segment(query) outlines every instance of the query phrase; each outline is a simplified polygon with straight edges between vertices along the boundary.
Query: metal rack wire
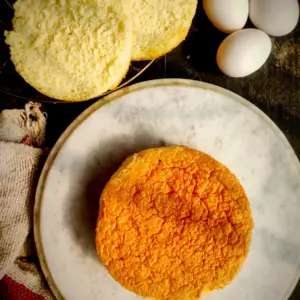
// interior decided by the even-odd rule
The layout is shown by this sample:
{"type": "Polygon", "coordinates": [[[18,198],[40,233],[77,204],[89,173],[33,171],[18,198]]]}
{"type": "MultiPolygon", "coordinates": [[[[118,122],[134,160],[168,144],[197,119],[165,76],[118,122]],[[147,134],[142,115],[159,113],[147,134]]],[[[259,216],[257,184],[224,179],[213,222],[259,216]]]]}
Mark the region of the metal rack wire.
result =
{"type": "MultiPolygon", "coordinates": [[[[9,49],[5,42],[4,32],[7,31],[12,30],[12,26],[11,22],[13,17],[13,4],[16,0],[0,0],[0,100],[4,95],[8,95],[24,101],[32,100],[41,102],[58,104],[71,103],[50,98],[40,93],[24,81],[24,80],[15,69],[11,59],[10,61],[9,49]]],[[[132,62],[127,75],[123,81],[115,90],[127,85],[144,72],[154,61],[147,62],[132,62]]],[[[112,92],[113,91],[108,91],[100,96],[90,100],[95,100],[103,96],[112,92]]]]}

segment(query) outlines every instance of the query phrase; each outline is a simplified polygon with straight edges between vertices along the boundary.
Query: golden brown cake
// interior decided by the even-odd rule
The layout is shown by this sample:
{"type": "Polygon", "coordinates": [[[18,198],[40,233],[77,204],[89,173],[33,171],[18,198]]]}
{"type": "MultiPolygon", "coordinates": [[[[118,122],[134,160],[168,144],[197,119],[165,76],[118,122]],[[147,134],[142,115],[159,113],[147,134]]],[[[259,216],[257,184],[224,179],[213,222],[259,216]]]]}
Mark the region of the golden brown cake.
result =
{"type": "Polygon", "coordinates": [[[223,165],[208,155],[186,147],[174,146],[143,151],[128,158],[107,184],[100,198],[100,210],[96,232],[96,247],[101,260],[112,276],[126,288],[141,296],[158,299],[197,299],[204,292],[222,288],[231,282],[240,270],[249,250],[253,225],[249,202],[243,188],[236,177],[223,165]]]}

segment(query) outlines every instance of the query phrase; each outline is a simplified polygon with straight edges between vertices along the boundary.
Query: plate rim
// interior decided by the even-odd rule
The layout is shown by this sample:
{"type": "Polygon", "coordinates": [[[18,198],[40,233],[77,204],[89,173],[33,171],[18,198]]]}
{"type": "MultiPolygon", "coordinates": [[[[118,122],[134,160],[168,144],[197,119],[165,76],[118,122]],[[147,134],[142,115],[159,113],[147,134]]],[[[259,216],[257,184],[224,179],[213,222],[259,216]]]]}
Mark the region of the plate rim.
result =
{"type": "MultiPolygon", "coordinates": [[[[163,86],[182,86],[198,88],[215,92],[228,97],[251,110],[257,115],[272,129],[282,142],[285,148],[294,159],[298,167],[299,175],[300,173],[300,164],[299,160],[287,138],[281,130],[265,113],[252,103],[244,98],[233,92],[224,88],[205,82],[187,79],[155,79],[124,87],[111,93],[96,102],[90,106],[74,119],[61,135],[52,149],[44,165],[38,181],[38,183],[35,195],[35,200],[33,214],[33,223],[34,239],[37,253],[42,271],[52,292],[57,299],[61,300],[65,299],[60,292],[56,285],[49,269],[43,249],[40,231],[40,211],[43,199],[44,189],[49,172],[57,156],[67,140],[73,133],[90,115],[110,102],[117,100],[123,96],[133,92],[149,88],[163,86]]],[[[300,265],[299,263],[293,279],[282,300],[287,300],[295,288],[300,277],[300,265]]]]}

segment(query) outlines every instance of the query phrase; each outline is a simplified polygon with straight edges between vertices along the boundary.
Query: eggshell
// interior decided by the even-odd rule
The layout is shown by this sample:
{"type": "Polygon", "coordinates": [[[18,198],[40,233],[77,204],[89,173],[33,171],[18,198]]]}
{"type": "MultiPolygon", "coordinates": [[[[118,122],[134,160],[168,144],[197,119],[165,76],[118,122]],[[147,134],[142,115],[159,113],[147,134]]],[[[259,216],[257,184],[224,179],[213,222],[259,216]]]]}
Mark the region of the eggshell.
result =
{"type": "Polygon", "coordinates": [[[223,40],[217,52],[217,62],[218,66],[223,73],[231,77],[244,77],[258,70],[266,61],[270,54],[272,46],[271,40],[267,34],[260,30],[256,29],[245,29],[233,33],[223,40]]]}
{"type": "Polygon", "coordinates": [[[281,36],[285,35],[289,33],[296,27],[299,17],[299,5],[297,0],[250,0],[250,18],[254,26],[262,30],[268,34],[272,36],[281,36]]]}
{"type": "Polygon", "coordinates": [[[248,17],[249,11],[249,4],[248,0],[203,0],[203,7],[206,14],[211,22],[216,28],[225,33],[231,33],[237,30],[242,29],[245,25],[248,17]]]}

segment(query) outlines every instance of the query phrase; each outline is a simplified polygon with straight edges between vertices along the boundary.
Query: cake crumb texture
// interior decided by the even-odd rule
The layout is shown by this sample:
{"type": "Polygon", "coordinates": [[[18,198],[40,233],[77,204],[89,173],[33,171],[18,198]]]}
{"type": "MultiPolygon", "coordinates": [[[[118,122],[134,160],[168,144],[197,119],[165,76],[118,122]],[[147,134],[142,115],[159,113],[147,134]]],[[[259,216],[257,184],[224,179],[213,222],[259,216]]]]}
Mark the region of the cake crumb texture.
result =
{"type": "Polygon", "coordinates": [[[142,60],[150,60],[155,59],[167,53],[176,47],[185,39],[193,20],[197,6],[197,0],[131,0],[132,2],[131,8],[133,21],[133,30],[134,30],[132,59],[137,61],[142,60]]]}
{"type": "Polygon", "coordinates": [[[159,299],[198,299],[202,293],[225,287],[233,280],[239,271],[249,251],[253,224],[249,202],[244,191],[237,178],[223,165],[204,153],[182,146],[174,146],[145,150],[128,158],[107,184],[101,196],[100,209],[96,232],[96,247],[101,260],[112,276],[126,288],[143,297],[159,299]]]}
{"type": "Polygon", "coordinates": [[[69,101],[81,101],[96,97],[118,85],[125,76],[130,64],[133,37],[132,28],[132,23],[127,0],[18,0],[14,5],[13,31],[6,31],[6,42],[10,47],[11,58],[17,71],[29,84],[42,93],[53,98],[69,101]]]}

